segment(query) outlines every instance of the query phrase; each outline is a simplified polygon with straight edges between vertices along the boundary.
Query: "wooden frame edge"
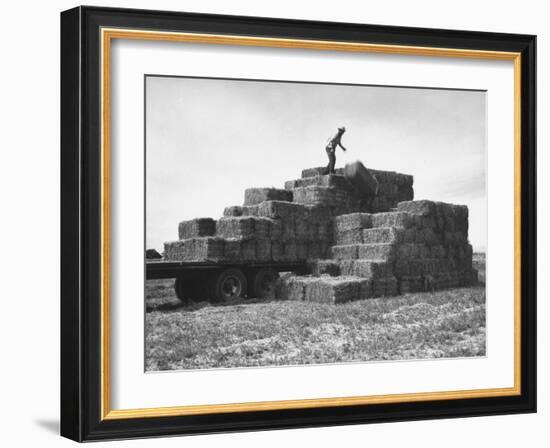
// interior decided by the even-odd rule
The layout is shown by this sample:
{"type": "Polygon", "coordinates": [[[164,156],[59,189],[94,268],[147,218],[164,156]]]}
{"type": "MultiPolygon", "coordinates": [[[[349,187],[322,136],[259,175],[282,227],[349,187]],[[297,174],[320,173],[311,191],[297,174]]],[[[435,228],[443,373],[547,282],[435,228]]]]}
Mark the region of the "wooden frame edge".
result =
{"type": "Polygon", "coordinates": [[[110,420],[195,415],[222,413],[301,409],[356,405],[419,402],[423,401],[514,396],[521,395],[521,192],[521,53],[451,48],[426,47],[384,44],[354,43],[349,42],[255,37],[232,35],[149,31],[103,27],[101,31],[101,173],[101,233],[101,391],[100,420],[110,420]],[[110,408],[110,318],[110,216],[110,43],[114,39],[126,39],[205,43],[223,45],[234,45],[310,49],[328,51],[366,52],[392,54],[502,60],[514,61],[514,253],[515,257],[514,266],[515,283],[514,290],[514,386],[509,388],[484,389],[384,395],[253,402],[114,410],[110,408]]]}

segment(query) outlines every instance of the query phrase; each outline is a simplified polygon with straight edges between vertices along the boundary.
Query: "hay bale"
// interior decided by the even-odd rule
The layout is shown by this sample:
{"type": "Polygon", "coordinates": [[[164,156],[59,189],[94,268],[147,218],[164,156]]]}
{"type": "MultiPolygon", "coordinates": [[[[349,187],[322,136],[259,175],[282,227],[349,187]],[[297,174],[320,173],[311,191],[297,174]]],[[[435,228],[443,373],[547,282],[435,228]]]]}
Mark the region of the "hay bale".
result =
{"type": "Polygon", "coordinates": [[[223,214],[224,217],[235,217],[242,216],[243,214],[243,208],[240,206],[229,206],[224,209],[223,214]]]}
{"type": "Polygon", "coordinates": [[[341,232],[356,229],[363,229],[372,227],[372,214],[368,213],[352,213],[334,217],[334,221],[336,232],[341,232]]]}
{"type": "Polygon", "coordinates": [[[391,275],[392,268],[389,264],[385,262],[358,259],[353,261],[353,266],[352,275],[363,278],[375,279],[384,278],[388,275],[391,275]]]}
{"type": "Polygon", "coordinates": [[[296,243],[290,242],[288,243],[283,244],[283,258],[284,260],[289,262],[293,262],[297,261],[297,258],[296,243]]]}
{"type": "Polygon", "coordinates": [[[393,269],[396,276],[401,277],[410,275],[410,267],[409,260],[405,259],[402,259],[398,256],[397,260],[395,261],[393,269]]]}
{"type": "MultiPolygon", "coordinates": [[[[393,261],[397,254],[397,246],[393,244],[363,244],[357,246],[358,250],[357,258],[361,259],[376,260],[393,261]]],[[[345,245],[340,247],[346,247],[345,245]]]]}
{"type": "Polygon", "coordinates": [[[255,222],[254,218],[247,216],[243,216],[239,217],[224,217],[219,220],[217,226],[217,236],[230,239],[249,239],[254,238],[255,233],[255,222]]]}
{"type": "Polygon", "coordinates": [[[335,245],[330,248],[331,258],[341,260],[350,259],[354,259],[358,258],[358,249],[360,245],[355,244],[351,245],[335,245]]]}
{"type": "Polygon", "coordinates": [[[278,241],[282,239],[283,226],[282,225],[281,220],[275,219],[265,218],[263,219],[269,220],[269,233],[271,240],[276,241],[278,241]]]}
{"type": "Polygon", "coordinates": [[[433,201],[425,200],[416,200],[418,201],[413,201],[399,202],[397,205],[397,211],[407,212],[413,214],[423,215],[424,216],[429,215],[434,216],[436,209],[436,205],[433,201]]]}
{"type": "Polygon", "coordinates": [[[312,222],[321,223],[325,223],[333,220],[333,216],[332,209],[328,207],[324,207],[320,205],[307,205],[306,208],[308,212],[308,217],[312,222]]]}
{"type": "Polygon", "coordinates": [[[405,236],[405,229],[401,228],[393,227],[376,227],[371,229],[366,229],[362,231],[362,239],[364,243],[400,243],[404,242],[405,236]]]}
{"type": "Polygon", "coordinates": [[[268,261],[272,260],[272,244],[271,240],[267,239],[258,239],[256,242],[256,261],[268,261]]]}
{"type": "Polygon", "coordinates": [[[338,260],[338,262],[340,270],[340,274],[343,276],[353,276],[354,274],[354,260],[348,260],[344,259],[342,260],[338,260]]]}
{"type": "Polygon", "coordinates": [[[273,200],[282,201],[292,201],[292,192],[285,189],[269,188],[249,188],[245,190],[244,205],[256,205],[261,203],[261,202],[273,200]]]}
{"type": "Polygon", "coordinates": [[[333,276],[337,276],[341,275],[339,263],[333,260],[315,260],[311,265],[310,269],[312,274],[316,276],[327,275],[333,276]]]}
{"type": "Polygon", "coordinates": [[[311,239],[309,223],[305,220],[301,219],[299,219],[295,221],[295,238],[300,241],[306,241],[311,239]]]}
{"type": "Polygon", "coordinates": [[[359,299],[361,286],[365,280],[352,277],[336,277],[324,276],[314,281],[307,283],[305,290],[305,300],[313,302],[334,304],[343,303],[359,299]]]}
{"type": "Polygon", "coordinates": [[[194,219],[180,222],[178,226],[178,234],[180,240],[192,238],[196,237],[213,236],[216,231],[216,221],[211,218],[198,218],[194,219]]]}
{"type": "Polygon", "coordinates": [[[323,223],[319,222],[317,226],[317,236],[318,240],[329,243],[333,241],[333,228],[332,223],[328,222],[329,223],[323,223]]]}
{"type": "Polygon", "coordinates": [[[295,219],[290,218],[280,220],[281,226],[281,236],[280,238],[282,242],[291,242],[295,241],[296,237],[295,228],[295,219]]]}
{"type": "Polygon", "coordinates": [[[253,217],[252,219],[254,223],[254,237],[258,239],[270,239],[270,228],[273,220],[269,218],[257,217],[253,217]]]}
{"type": "Polygon", "coordinates": [[[351,230],[336,232],[335,239],[336,244],[338,245],[363,244],[363,230],[359,229],[351,229],[351,230]]]}
{"type": "Polygon", "coordinates": [[[238,261],[241,257],[241,240],[237,239],[226,239],[224,243],[224,252],[223,259],[231,261],[238,261]]]}
{"type": "Polygon", "coordinates": [[[248,206],[242,206],[242,216],[249,216],[247,217],[255,216],[259,216],[259,205],[252,205],[248,206]]]}
{"type": "Polygon", "coordinates": [[[307,245],[307,258],[310,259],[317,259],[322,258],[323,255],[321,251],[321,246],[319,242],[313,241],[314,242],[309,242],[307,245]]]}
{"type": "Polygon", "coordinates": [[[198,237],[180,241],[179,244],[171,243],[165,243],[165,257],[170,260],[193,261],[199,262],[204,261],[219,261],[223,258],[224,248],[224,240],[216,237],[198,237]]]}
{"type": "Polygon", "coordinates": [[[256,261],[256,240],[241,240],[240,247],[241,259],[244,261],[256,261]]]}
{"type": "Polygon", "coordinates": [[[307,259],[308,257],[308,247],[306,243],[304,242],[297,242],[295,251],[296,253],[296,258],[298,261],[302,261],[307,259]]]}
{"type": "Polygon", "coordinates": [[[294,219],[298,218],[303,219],[307,218],[308,209],[303,205],[291,202],[277,201],[265,201],[258,205],[258,215],[264,217],[275,219],[285,219],[289,218],[294,219]]]}
{"type": "Polygon", "coordinates": [[[411,227],[411,219],[409,214],[404,212],[386,212],[382,213],[377,213],[372,215],[372,227],[398,227],[407,228],[411,227]]]}
{"type": "Polygon", "coordinates": [[[275,293],[277,298],[283,300],[303,301],[305,298],[306,286],[311,283],[317,281],[317,278],[305,276],[299,276],[293,274],[280,277],[277,281],[275,287],[275,293]]]}
{"type": "Polygon", "coordinates": [[[282,243],[278,241],[272,241],[271,248],[271,256],[274,262],[275,261],[284,261],[284,248],[282,243]]]}
{"type": "Polygon", "coordinates": [[[423,281],[421,276],[402,276],[398,281],[398,289],[400,294],[402,294],[414,292],[423,291],[424,289],[423,281]]]}

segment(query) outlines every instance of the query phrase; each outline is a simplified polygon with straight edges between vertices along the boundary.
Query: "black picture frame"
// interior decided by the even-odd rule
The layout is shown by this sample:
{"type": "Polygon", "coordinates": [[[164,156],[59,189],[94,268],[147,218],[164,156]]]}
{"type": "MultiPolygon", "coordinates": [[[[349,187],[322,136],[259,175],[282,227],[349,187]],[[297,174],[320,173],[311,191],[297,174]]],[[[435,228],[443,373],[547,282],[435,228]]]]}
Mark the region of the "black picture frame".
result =
{"type": "Polygon", "coordinates": [[[306,427],[536,412],[536,268],[536,36],[526,35],[325,22],[93,7],[78,7],[61,13],[61,330],[61,435],[79,441],[306,427]],[[521,394],[512,396],[313,408],[102,420],[101,403],[101,203],[100,100],[101,96],[100,31],[103,27],[172,31],[326,41],[358,42],[410,46],[513,52],[521,53],[521,260],[521,356],[521,394]]]}

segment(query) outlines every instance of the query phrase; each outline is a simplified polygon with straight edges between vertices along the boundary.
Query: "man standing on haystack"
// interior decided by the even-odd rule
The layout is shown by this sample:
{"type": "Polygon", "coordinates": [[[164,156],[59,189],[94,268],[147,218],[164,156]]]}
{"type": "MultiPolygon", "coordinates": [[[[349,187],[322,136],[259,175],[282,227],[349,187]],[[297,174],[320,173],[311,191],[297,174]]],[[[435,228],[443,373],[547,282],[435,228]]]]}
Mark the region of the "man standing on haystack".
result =
{"type": "Polygon", "coordinates": [[[328,140],[326,147],[326,151],[329,159],[329,162],[327,166],[327,174],[335,174],[335,168],[336,158],[335,153],[337,146],[340,146],[343,151],[346,151],[346,148],[342,145],[341,140],[342,136],[346,130],[344,126],[338,128],[338,130],[336,134],[328,140]]]}

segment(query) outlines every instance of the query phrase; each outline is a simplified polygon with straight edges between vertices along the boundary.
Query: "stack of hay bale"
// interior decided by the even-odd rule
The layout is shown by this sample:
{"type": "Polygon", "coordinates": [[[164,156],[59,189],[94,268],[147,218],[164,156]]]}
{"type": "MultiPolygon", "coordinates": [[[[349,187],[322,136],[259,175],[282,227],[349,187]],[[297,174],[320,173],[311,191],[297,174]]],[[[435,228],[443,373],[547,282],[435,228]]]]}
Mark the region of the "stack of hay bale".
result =
{"type": "Polygon", "coordinates": [[[243,206],[227,206],[221,219],[202,218],[181,222],[178,229],[179,241],[165,243],[164,259],[168,260],[229,262],[304,262],[309,267],[310,276],[287,275],[278,284],[278,298],[336,303],[363,298],[395,295],[399,293],[454,287],[473,283],[476,273],[472,268],[472,248],[468,241],[468,208],[464,206],[428,201],[413,201],[413,176],[393,172],[369,170],[378,183],[378,191],[374,197],[361,197],[344,176],[341,169],[330,175],[323,174],[326,168],[311,168],[302,171],[302,178],[284,183],[286,188],[250,188],[245,191],[243,206]]]}
{"type": "Polygon", "coordinates": [[[395,295],[399,293],[440,289],[469,285],[475,282],[477,273],[472,267],[472,247],[468,242],[468,210],[466,206],[427,201],[410,201],[399,203],[395,212],[375,213],[356,213],[335,217],[335,244],[331,249],[331,260],[319,260],[311,263],[311,273],[315,276],[350,276],[368,279],[371,288],[363,297],[387,295],[395,295]]]}
{"type": "Polygon", "coordinates": [[[285,182],[285,189],[292,191],[295,202],[306,204],[321,204],[332,208],[335,215],[357,212],[376,212],[389,211],[399,202],[412,200],[414,196],[413,185],[413,176],[389,171],[369,170],[378,183],[379,187],[376,195],[372,198],[361,197],[344,176],[343,169],[336,170],[335,174],[325,175],[326,168],[318,167],[302,170],[302,178],[285,182]]]}

